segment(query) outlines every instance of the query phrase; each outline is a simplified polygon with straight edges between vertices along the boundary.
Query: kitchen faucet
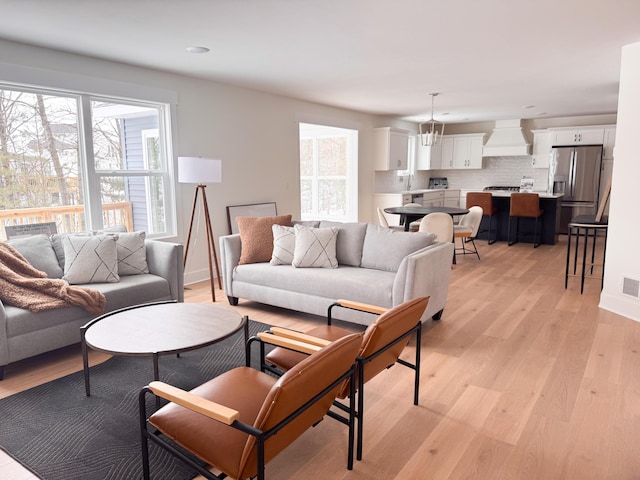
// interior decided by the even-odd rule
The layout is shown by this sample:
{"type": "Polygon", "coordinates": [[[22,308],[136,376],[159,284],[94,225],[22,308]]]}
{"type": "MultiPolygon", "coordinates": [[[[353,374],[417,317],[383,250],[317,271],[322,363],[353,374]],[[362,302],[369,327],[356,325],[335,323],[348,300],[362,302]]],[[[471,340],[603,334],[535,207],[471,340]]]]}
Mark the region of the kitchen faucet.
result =
{"type": "Polygon", "coordinates": [[[412,174],[408,174],[407,177],[407,190],[410,191],[411,189],[412,179],[413,175],[412,174]]]}

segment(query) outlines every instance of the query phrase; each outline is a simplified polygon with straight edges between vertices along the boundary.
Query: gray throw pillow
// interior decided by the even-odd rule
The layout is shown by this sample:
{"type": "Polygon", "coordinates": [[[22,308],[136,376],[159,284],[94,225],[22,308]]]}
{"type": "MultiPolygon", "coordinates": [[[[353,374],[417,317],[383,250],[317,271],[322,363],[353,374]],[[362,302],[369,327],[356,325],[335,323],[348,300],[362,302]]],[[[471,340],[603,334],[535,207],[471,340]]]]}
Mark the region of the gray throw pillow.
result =
{"type": "Polygon", "coordinates": [[[63,275],[63,270],[59,263],[51,241],[49,237],[44,235],[35,235],[27,237],[17,238],[8,241],[8,243],[18,250],[35,269],[45,272],[49,278],[61,278],[63,275]]]}
{"type": "Polygon", "coordinates": [[[322,268],[338,268],[338,263],[336,256],[336,245],[338,229],[334,227],[326,228],[317,228],[295,225],[295,242],[294,257],[292,263],[293,266],[299,268],[311,267],[322,268]]]}
{"type": "Polygon", "coordinates": [[[149,273],[146,257],[145,232],[133,232],[131,233],[121,233],[117,234],[116,246],[117,250],[118,274],[121,276],[143,274],[149,273]]]}
{"type": "Polygon", "coordinates": [[[418,232],[404,232],[396,231],[373,224],[368,224],[364,242],[361,266],[365,268],[369,268],[393,272],[397,272],[401,262],[408,255],[425,247],[432,245],[435,241],[435,235],[418,232]]]}
{"type": "Polygon", "coordinates": [[[360,223],[356,222],[350,223],[346,223],[327,221],[320,221],[320,228],[331,227],[335,227],[339,229],[337,241],[336,252],[337,259],[339,264],[359,267],[361,263],[363,247],[367,227],[367,223],[360,223]]]}
{"type": "Polygon", "coordinates": [[[63,235],[61,239],[65,257],[64,279],[71,284],[81,284],[119,281],[117,255],[116,236],[89,236],[63,235]]]}

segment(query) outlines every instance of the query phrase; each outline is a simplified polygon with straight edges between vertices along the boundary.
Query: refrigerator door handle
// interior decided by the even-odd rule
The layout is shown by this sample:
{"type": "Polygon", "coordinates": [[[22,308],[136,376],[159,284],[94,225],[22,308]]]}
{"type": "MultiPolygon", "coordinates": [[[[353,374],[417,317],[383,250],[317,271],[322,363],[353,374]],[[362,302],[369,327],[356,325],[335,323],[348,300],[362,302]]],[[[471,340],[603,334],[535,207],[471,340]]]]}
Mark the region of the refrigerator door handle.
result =
{"type": "Polygon", "coordinates": [[[571,150],[570,169],[569,187],[570,193],[570,198],[575,199],[575,181],[576,159],[576,153],[577,153],[575,149],[571,150]]]}

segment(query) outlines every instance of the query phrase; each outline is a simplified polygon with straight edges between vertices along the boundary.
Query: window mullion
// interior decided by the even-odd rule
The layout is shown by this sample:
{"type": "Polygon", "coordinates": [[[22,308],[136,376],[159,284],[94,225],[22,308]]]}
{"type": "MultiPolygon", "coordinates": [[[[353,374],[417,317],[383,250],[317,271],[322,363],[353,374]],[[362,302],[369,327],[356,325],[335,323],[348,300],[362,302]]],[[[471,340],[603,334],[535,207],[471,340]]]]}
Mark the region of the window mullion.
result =
{"type": "Polygon", "coordinates": [[[87,95],[80,96],[79,120],[80,124],[79,132],[80,136],[80,153],[81,157],[80,168],[86,172],[82,177],[84,180],[83,191],[85,211],[87,213],[88,229],[98,229],[102,228],[102,210],[100,196],[100,176],[96,174],[93,141],[93,133],[91,111],[91,98],[87,95]]]}

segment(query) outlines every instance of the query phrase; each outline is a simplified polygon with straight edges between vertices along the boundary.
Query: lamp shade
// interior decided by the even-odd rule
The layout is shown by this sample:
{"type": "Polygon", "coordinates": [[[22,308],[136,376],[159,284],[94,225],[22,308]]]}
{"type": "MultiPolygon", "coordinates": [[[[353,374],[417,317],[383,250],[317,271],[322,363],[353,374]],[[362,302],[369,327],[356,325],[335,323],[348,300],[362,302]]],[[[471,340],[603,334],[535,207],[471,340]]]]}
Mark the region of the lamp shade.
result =
{"type": "Polygon", "coordinates": [[[221,171],[221,160],[201,157],[178,157],[178,182],[183,183],[201,184],[210,183],[221,183],[222,172],[221,171]]]}

